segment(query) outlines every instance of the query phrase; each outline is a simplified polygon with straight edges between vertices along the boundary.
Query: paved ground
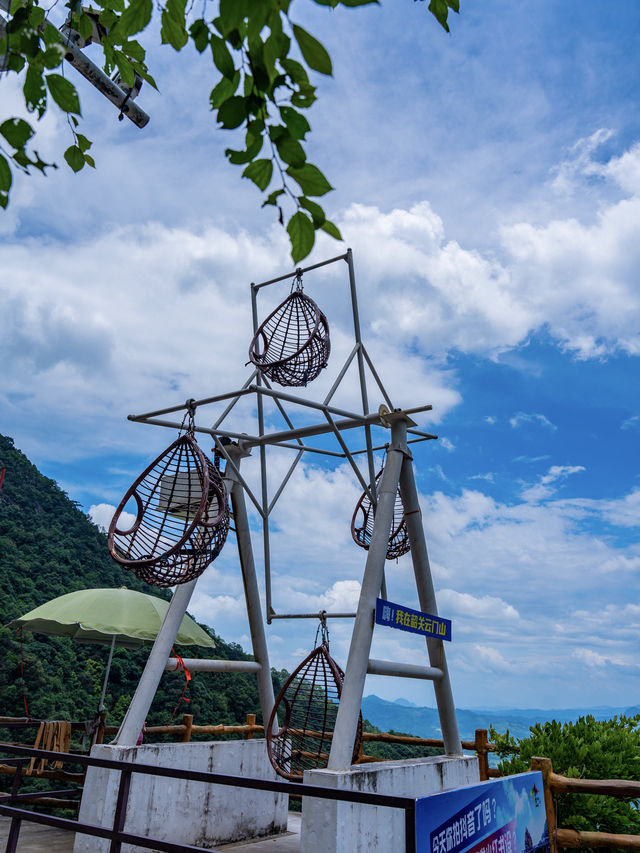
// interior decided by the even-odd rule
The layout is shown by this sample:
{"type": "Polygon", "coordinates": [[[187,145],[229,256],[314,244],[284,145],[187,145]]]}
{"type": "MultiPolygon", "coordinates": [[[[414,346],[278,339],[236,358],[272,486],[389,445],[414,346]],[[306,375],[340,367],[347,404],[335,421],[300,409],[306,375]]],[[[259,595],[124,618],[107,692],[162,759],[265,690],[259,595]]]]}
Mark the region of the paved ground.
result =
{"type": "MultiPolygon", "coordinates": [[[[72,853],[74,836],[70,833],[36,824],[24,822],[21,829],[18,846],[18,853],[72,853]]],[[[300,847],[300,814],[289,813],[289,831],[286,835],[252,842],[242,842],[218,847],[217,849],[237,853],[299,853],[300,847]]],[[[10,819],[0,816],[0,851],[4,848],[9,833],[10,819]]]]}

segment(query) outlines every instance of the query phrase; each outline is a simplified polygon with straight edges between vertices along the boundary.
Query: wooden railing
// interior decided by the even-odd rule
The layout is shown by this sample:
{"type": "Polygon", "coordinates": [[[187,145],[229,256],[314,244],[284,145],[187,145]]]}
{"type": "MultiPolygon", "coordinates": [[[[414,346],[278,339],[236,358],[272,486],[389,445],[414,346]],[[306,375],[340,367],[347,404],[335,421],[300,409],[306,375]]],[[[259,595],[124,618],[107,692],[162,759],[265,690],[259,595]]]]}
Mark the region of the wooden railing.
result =
{"type": "MultiPolygon", "coordinates": [[[[545,804],[550,841],[551,853],[557,853],[561,849],[602,848],[640,851],[640,836],[599,832],[589,832],[557,827],[554,795],[566,793],[598,794],[619,797],[630,797],[640,800],[640,782],[624,780],[597,780],[569,778],[554,772],[549,758],[532,758],[530,770],[539,770],[543,776],[545,804]]],[[[193,723],[193,715],[184,713],[181,724],[145,727],[144,734],[150,736],[174,736],[181,742],[189,742],[195,734],[211,736],[234,735],[248,739],[264,734],[264,727],[256,723],[256,714],[247,714],[244,725],[198,725],[193,723]]],[[[489,754],[498,750],[496,746],[489,742],[487,729],[476,729],[474,740],[462,741],[463,749],[475,752],[479,760],[479,773],[481,781],[499,777],[501,772],[489,766],[489,754]]],[[[443,748],[443,740],[379,732],[364,732],[363,743],[382,743],[443,748]]],[[[46,769],[37,774],[41,777],[76,782],[82,780],[83,774],[46,769]]],[[[41,721],[0,717],[0,726],[19,728],[38,727],[41,721]]],[[[101,743],[105,735],[116,735],[118,727],[105,725],[103,717],[97,724],[92,741],[101,743]]],[[[360,753],[358,764],[386,760],[374,755],[360,753]]],[[[0,764],[0,773],[16,774],[15,768],[0,764]]],[[[72,731],[82,732],[85,728],[84,723],[71,723],[72,731]]],[[[56,805],[63,805],[59,800],[56,805]]]]}
{"type": "Polygon", "coordinates": [[[640,781],[624,780],[601,780],[570,778],[555,773],[550,759],[541,757],[531,757],[531,770],[538,770],[543,774],[545,805],[551,853],[556,853],[560,849],[603,848],[609,849],[640,850],[640,836],[600,832],[582,831],[557,827],[556,813],[553,795],[565,793],[599,794],[622,798],[630,798],[640,799],[640,781]]]}

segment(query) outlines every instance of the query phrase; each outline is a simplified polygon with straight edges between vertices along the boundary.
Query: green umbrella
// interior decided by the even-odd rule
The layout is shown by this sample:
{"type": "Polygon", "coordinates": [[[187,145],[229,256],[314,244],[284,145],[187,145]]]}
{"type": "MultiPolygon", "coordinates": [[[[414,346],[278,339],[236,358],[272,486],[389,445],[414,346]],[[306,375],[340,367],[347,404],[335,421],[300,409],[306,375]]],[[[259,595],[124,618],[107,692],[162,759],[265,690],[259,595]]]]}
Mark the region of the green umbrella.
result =
{"type": "MultiPolygon", "coordinates": [[[[9,623],[9,627],[21,628],[56,636],[69,636],[81,642],[89,642],[110,645],[110,652],[105,674],[99,710],[102,710],[114,647],[137,648],[145,642],[154,642],[170,603],[157,597],[125,588],[114,589],[104,588],[80,590],[57,597],[9,623]]],[[[212,648],[215,644],[212,638],[186,614],[175,641],[179,645],[195,645],[212,648]]]]}

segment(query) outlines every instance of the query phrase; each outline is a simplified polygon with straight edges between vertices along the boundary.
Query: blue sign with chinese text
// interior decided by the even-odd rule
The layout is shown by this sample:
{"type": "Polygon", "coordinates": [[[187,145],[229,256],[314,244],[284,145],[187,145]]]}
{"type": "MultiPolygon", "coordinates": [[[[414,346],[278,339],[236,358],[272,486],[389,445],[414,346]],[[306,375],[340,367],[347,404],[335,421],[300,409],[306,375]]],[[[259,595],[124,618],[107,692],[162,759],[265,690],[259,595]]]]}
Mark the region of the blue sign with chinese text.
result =
{"type": "Polygon", "coordinates": [[[418,611],[378,598],[376,602],[376,615],[375,620],[377,624],[384,625],[405,631],[419,634],[428,637],[451,641],[451,620],[445,619],[418,611]]]}
{"type": "Polygon", "coordinates": [[[543,783],[541,772],[528,772],[421,798],[416,801],[416,829],[418,853],[549,853],[549,843],[543,794],[543,783]]]}

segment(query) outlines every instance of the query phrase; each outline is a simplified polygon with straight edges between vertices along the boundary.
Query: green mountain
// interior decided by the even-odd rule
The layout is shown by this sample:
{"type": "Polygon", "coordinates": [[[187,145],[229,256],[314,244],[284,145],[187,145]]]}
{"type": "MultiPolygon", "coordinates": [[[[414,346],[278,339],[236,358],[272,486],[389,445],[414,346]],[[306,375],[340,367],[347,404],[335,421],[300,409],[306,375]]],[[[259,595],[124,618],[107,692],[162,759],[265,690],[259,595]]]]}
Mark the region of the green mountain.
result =
{"type": "MultiPolygon", "coordinates": [[[[638,711],[637,706],[622,709],[607,707],[592,709],[502,709],[498,711],[455,709],[461,738],[465,740],[473,740],[476,729],[489,729],[492,725],[498,732],[504,732],[508,729],[512,736],[518,738],[528,737],[530,726],[552,720],[562,723],[575,721],[580,717],[590,714],[597,720],[607,720],[617,715],[634,716],[638,711]]],[[[441,738],[441,733],[438,713],[436,708],[420,707],[403,699],[388,701],[374,695],[363,697],[362,711],[371,723],[384,731],[399,730],[421,737],[430,738],[441,738]]]]}
{"type": "MultiPolygon", "coordinates": [[[[0,496],[0,626],[55,597],[82,588],[123,586],[167,598],[168,592],[145,584],[110,559],[105,535],[52,480],[43,476],[16,447],[11,438],[0,435],[0,468],[6,469],[0,496]]],[[[30,716],[51,719],[90,720],[98,702],[107,654],[107,647],[76,643],[72,640],[25,632],[23,644],[15,631],[0,627],[0,716],[25,716],[25,698],[30,716]],[[20,671],[24,670],[24,694],[20,671]]],[[[149,725],[166,724],[177,705],[177,722],[183,713],[193,713],[195,723],[243,723],[247,713],[260,713],[255,675],[194,673],[187,694],[191,701],[179,703],[185,682],[183,673],[165,673],[148,718],[149,725]]],[[[149,646],[137,651],[115,650],[106,702],[109,724],[119,723],[132,696],[149,651],[149,646]]],[[[216,640],[216,649],[198,651],[189,646],[190,657],[204,654],[224,659],[251,659],[239,645],[226,642],[207,627],[216,640]]],[[[275,689],[286,674],[274,673],[275,689]]]]}

